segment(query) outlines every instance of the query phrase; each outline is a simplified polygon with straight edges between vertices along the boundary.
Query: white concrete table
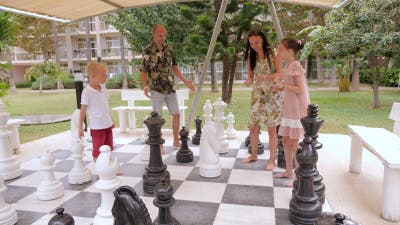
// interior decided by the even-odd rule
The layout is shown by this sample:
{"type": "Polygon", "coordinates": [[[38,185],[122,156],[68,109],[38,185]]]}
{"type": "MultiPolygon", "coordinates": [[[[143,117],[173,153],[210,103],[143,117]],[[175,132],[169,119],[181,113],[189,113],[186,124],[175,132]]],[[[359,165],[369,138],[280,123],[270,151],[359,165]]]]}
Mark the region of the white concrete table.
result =
{"type": "Polygon", "coordinates": [[[11,131],[10,143],[12,148],[14,151],[15,154],[17,149],[18,150],[20,146],[20,144],[19,129],[18,131],[19,126],[25,121],[22,119],[8,119],[7,123],[7,127],[9,131],[11,131]]]}
{"type": "Polygon", "coordinates": [[[400,221],[400,141],[400,137],[389,131],[383,128],[377,128],[348,125],[351,139],[351,147],[349,171],[353,173],[361,173],[362,157],[362,151],[364,147],[379,159],[384,164],[384,173],[381,216],[385,219],[391,221],[400,221]]]}

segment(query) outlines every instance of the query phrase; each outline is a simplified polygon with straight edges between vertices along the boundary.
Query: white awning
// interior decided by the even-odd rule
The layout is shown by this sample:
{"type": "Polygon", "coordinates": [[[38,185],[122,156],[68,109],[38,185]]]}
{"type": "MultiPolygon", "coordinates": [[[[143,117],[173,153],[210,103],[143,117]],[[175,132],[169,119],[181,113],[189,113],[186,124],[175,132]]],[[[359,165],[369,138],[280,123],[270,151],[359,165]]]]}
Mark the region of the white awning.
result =
{"type": "MultiPolygon", "coordinates": [[[[33,16],[46,19],[52,19],[61,22],[66,22],[66,23],[104,14],[122,9],[136,8],[150,6],[160,4],[174,3],[196,1],[194,0],[0,0],[0,10],[33,16]]],[[[348,1],[349,0],[272,0],[275,2],[295,4],[300,4],[320,7],[335,8],[348,1]]],[[[255,0],[258,2],[267,2],[267,0],[255,0]]]]}

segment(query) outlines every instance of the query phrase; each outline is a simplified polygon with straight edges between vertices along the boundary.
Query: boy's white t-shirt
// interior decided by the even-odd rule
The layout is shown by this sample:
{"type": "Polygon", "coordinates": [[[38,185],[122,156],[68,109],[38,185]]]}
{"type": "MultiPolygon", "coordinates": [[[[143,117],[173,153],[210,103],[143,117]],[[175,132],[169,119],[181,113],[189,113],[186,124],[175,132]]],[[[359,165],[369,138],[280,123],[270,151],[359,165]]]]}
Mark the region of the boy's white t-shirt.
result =
{"type": "Polygon", "coordinates": [[[81,105],[87,105],[87,111],[89,115],[89,120],[90,118],[89,125],[90,129],[102,129],[109,128],[113,123],[111,117],[108,100],[109,96],[108,92],[104,85],[100,85],[101,89],[100,91],[93,88],[88,84],[84,89],[81,96],[81,105]]]}

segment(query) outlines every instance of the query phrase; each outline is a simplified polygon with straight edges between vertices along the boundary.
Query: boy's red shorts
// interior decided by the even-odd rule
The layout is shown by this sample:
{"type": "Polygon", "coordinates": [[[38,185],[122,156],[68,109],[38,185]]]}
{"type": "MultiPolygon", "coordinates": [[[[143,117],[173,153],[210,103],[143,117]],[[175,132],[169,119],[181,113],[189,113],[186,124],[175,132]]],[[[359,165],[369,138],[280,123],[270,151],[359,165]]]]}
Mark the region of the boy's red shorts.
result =
{"type": "Polygon", "coordinates": [[[115,125],[113,125],[108,128],[104,129],[100,129],[96,130],[90,129],[90,133],[92,137],[92,143],[93,147],[92,156],[97,159],[100,153],[100,151],[99,150],[102,145],[106,145],[110,146],[111,150],[113,150],[113,135],[112,130],[114,126],[115,125]]]}

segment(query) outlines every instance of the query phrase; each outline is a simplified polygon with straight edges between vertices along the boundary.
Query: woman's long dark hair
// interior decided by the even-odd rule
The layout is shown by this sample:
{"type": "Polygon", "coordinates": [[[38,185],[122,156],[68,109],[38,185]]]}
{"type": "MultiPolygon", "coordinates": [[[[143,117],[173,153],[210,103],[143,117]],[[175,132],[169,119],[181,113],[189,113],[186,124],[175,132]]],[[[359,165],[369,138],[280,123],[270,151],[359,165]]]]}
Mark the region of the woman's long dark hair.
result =
{"type": "Polygon", "coordinates": [[[272,52],[271,47],[266,38],[263,32],[257,29],[252,29],[248,34],[246,49],[244,59],[245,60],[247,61],[248,57],[250,62],[250,67],[252,71],[253,71],[256,65],[257,56],[255,51],[251,48],[249,41],[249,38],[252,36],[259,36],[262,38],[263,44],[264,57],[266,57],[268,61],[269,65],[269,66],[272,70],[272,63],[271,58],[270,58],[273,53],[272,52]]]}

